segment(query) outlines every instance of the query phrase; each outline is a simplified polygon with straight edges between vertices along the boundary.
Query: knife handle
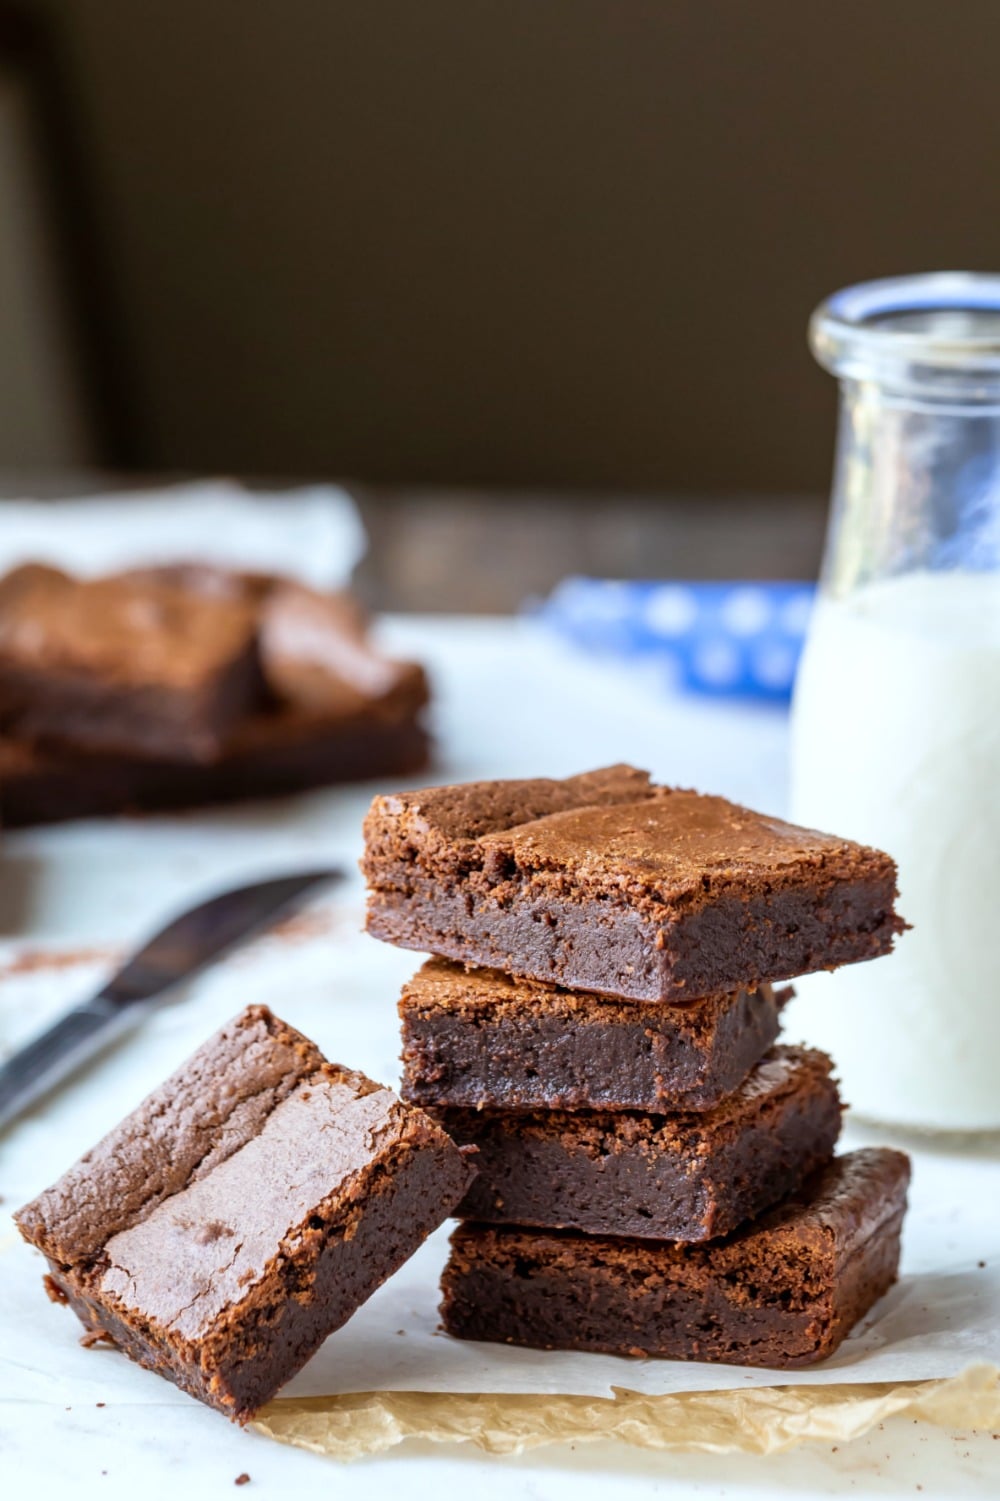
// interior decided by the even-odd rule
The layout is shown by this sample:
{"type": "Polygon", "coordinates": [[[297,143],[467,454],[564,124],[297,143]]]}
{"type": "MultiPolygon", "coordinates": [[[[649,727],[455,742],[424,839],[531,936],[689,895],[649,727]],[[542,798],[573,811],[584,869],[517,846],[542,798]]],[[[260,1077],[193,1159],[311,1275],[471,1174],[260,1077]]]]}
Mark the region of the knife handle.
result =
{"type": "Polygon", "coordinates": [[[98,996],[71,1010],[29,1043],[0,1068],[0,1130],[120,1035],[138,1018],[139,1007],[120,1007],[108,998],[98,996]]]}

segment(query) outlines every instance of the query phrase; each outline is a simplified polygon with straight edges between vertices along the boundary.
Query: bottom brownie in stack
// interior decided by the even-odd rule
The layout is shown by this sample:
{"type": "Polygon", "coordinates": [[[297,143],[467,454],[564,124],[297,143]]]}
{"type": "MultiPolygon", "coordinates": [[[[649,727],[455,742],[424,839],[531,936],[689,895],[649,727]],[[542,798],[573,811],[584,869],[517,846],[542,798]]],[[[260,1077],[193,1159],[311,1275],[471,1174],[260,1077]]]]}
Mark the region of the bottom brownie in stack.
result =
{"type": "Polygon", "coordinates": [[[782,1368],[808,1365],[829,1355],[896,1280],[909,1171],[906,1155],[889,1149],[867,1149],[834,1159],[783,1204],[724,1238],[701,1245],[463,1223],[455,1233],[443,1281],[442,1315],[445,1329],[457,1337],[541,1348],[605,1352],[782,1368]]]}

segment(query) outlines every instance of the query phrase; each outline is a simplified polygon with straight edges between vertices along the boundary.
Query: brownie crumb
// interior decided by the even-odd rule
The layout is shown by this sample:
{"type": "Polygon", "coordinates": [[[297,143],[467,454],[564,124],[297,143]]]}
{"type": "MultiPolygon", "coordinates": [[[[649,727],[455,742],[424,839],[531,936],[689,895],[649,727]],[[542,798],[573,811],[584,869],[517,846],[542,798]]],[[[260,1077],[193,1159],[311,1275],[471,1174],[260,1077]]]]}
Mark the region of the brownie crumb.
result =
{"type": "Polygon", "coordinates": [[[242,1486],[250,1482],[251,1478],[248,1473],[243,1472],[235,1479],[234,1484],[238,1486],[242,1486]]]}
{"type": "Polygon", "coordinates": [[[107,1404],[103,1402],[98,1402],[94,1405],[98,1408],[104,1408],[107,1404]]]}
{"type": "Polygon", "coordinates": [[[69,1301],[68,1296],[49,1274],[45,1274],[42,1279],[45,1290],[48,1297],[53,1303],[65,1305],[69,1301]]]}
{"type": "Polygon", "coordinates": [[[89,1349],[100,1343],[106,1343],[113,1346],[115,1342],[110,1334],[102,1328],[88,1329],[80,1336],[79,1343],[85,1349],[89,1349]]]}

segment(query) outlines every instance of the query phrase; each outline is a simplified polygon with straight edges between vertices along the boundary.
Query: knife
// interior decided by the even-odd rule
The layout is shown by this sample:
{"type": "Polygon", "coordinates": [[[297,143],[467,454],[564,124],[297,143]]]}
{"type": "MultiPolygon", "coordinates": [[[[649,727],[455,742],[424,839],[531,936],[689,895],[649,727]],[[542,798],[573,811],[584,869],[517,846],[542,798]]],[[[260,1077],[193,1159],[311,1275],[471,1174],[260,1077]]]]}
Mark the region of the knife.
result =
{"type": "Polygon", "coordinates": [[[0,1067],[0,1130],[141,1019],[150,1010],[146,1003],[203,970],[228,950],[267,926],[284,910],[292,907],[318,887],[342,878],[342,871],[327,869],[270,879],[219,894],[178,916],[137,951],[95,997],[75,1007],[0,1067]]]}

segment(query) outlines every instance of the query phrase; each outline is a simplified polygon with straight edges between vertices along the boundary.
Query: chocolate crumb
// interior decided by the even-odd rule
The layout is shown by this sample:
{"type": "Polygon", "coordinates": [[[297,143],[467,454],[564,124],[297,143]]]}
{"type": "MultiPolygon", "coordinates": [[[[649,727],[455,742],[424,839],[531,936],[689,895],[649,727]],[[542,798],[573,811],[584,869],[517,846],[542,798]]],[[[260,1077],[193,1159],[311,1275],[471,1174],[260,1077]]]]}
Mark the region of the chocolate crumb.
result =
{"type": "Polygon", "coordinates": [[[97,1408],[103,1408],[107,1405],[103,1402],[98,1402],[95,1404],[97,1408]]]}
{"type": "Polygon", "coordinates": [[[248,1473],[243,1472],[235,1479],[234,1484],[238,1486],[242,1486],[250,1482],[251,1478],[248,1473]]]}
{"type": "Polygon", "coordinates": [[[102,1342],[114,1345],[114,1341],[110,1334],[102,1328],[86,1330],[80,1337],[79,1342],[83,1348],[88,1349],[102,1342]]]}
{"type": "Polygon", "coordinates": [[[983,1260],[979,1260],[977,1263],[978,1268],[983,1269],[986,1267],[987,1263],[983,1260]]]}
{"type": "Polygon", "coordinates": [[[24,950],[0,967],[0,978],[4,979],[25,974],[56,971],[74,967],[112,961],[119,956],[121,950],[106,948],[84,948],[74,951],[24,950]]]}
{"type": "Polygon", "coordinates": [[[48,1297],[53,1303],[60,1304],[67,1304],[69,1300],[68,1296],[49,1274],[45,1274],[42,1279],[44,1288],[48,1297]]]}

